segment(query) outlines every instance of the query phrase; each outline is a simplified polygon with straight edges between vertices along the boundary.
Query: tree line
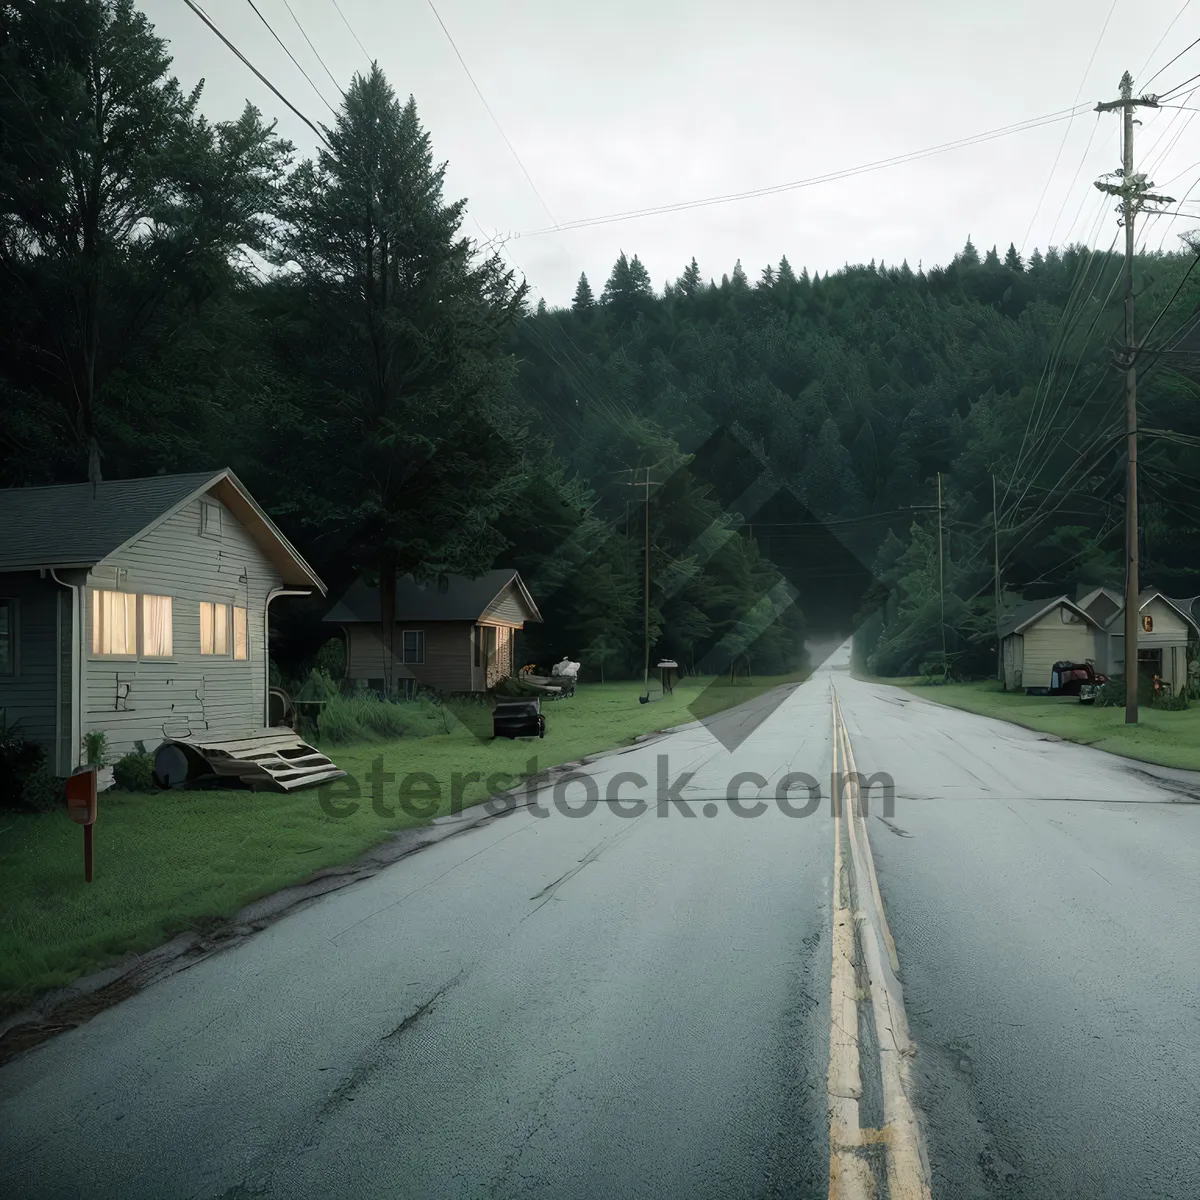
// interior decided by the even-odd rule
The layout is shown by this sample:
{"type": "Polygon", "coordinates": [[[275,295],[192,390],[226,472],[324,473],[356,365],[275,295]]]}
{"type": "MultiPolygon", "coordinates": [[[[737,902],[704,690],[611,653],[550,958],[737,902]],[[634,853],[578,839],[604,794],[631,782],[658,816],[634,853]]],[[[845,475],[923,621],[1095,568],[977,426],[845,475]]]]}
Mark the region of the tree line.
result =
{"type": "MultiPolygon", "coordinates": [[[[530,657],[572,653],[605,677],[641,673],[644,567],[649,557],[651,650],[697,670],[785,670],[803,661],[805,634],[867,629],[873,670],[906,671],[940,642],[942,608],[955,648],[982,665],[994,645],[994,548],[998,541],[1005,600],[1075,581],[1104,581],[1119,571],[1120,380],[1107,361],[1119,315],[1116,257],[1077,246],[1029,256],[964,248],[947,267],[860,265],[812,278],[783,257],[751,282],[741,266],[706,282],[695,259],[657,289],[637,255],[621,254],[602,286],[581,277],[570,308],[535,307],[501,251],[462,234],[467,202],[444,196],[444,172],[412,98],[400,99],[377,66],[353,78],[315,156],[304,159],[252,105],[236,121],[212,123],[171,75],[168,50],[130,0],[10,0],[0,38],[0,316],[0,476],[7,487],[232,467],[336,591],[361,572],[379,581],[386,615],[398,572],[425,578],[511,565],[521,570],[547,619],[523,640],[530,657]],[[943,570],[936,563],[936,480],[943,483],[943,570]]],[[[1157,355],[1146,370],[1143,423],[1168,433],[1146,446],[1145,576],[1170,591],[1195,583],[1194,383],[1176,361],[1157,355]]],[[[1153,313],[1180,286],[1160,338],[1198,307],[1189,254],[1147,253],[1138,258],[1139,302],[1153,313]]],[[[321,637],[317,604],[285,615],[278,644],[300,660],[321,637]]]]}

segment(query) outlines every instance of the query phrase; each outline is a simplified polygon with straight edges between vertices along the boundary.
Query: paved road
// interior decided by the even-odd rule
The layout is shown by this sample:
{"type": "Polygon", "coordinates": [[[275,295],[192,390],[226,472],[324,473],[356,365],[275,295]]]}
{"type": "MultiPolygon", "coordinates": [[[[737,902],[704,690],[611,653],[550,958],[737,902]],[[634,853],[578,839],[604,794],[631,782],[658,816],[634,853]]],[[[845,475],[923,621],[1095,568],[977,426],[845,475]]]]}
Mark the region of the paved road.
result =
{"type": "MultiPolygon", "coordinates": [[[[832,752],[829,691],[835,685],[861,772],[889,771],[898,786],[893,815],[866,821],[916,1047],[914,1079],[935,1197],[1161,1198],[1200,1196],[1200,943],[1197,932],[1200,808],[1185,784],[1165,785],[1106,756],[849,679],[842,659],[795,692],[728,753],[706,730],[690,730],[590,765],[601,795],[623,771],[642,774],[649,810],[631,818],[602,803],[585,818],[520,810],[430,848],[288,917],[255,937],[159,984],[0,1069],[0,1193],[23,1197],[322,1197],[825,1197],[829,1185],[828,1099],[833,825],[825,802],[805,820],[785,816],[772,800],[779,779],[794,770],[828,781],[832,752]],[[735,816],[724,798],[730,777],[745,770],[764,777],[741,790],[747,805],[765,795],[768,807],[754,819],[735,816]],[[654,804],[660,755],[693,813],[654,804]]],[[[869,1020],[863,1018],[864,1112],[874,1108],[869,1020]]]]}
{"type": "Polygon", "coordinates": [[[1111,756],[840,676],[836,685],[860,772],[887,771],[897,782],[891,826],[874,814],[868,820],[879,884],[899,957],[910,1029],[919,1046],[916,1066],[935,1196],[1110,1200],[1196,1200],[1200,1192],[1200,795],[1196,784],[1167,786],[1111,756]]]}
{"type": "MultiPolygon", "coordinates": [[[[604,789],[618,772],[642,773],[651,805],[642,817],[621,817],[602,804],[586,818],[518,812],[433,847],[285,919],[241,946],[167,980],[0,1070],[0,1193],[23,1197],[389,1197],[724,1197],[822,1195],[828,1170],[825,1076],[828,1054],[830,827],[828,812],[793,820],[772,805],[757,819],[734,817],[724,799],[730,775],[753,768],[769,778],[765,789],[745,786],[747,806],[791,768],[829,777],[831,741],[827,684],[795,692],[731,754],[703,728],[598,761],[589,770],[604,789]],[[696,815],[656,814],[658,758],[665,755],[669,783],[695,771],[681,793],[696,815]]],[[[582,804],[582,784],[565,794],[582,804]]]]}

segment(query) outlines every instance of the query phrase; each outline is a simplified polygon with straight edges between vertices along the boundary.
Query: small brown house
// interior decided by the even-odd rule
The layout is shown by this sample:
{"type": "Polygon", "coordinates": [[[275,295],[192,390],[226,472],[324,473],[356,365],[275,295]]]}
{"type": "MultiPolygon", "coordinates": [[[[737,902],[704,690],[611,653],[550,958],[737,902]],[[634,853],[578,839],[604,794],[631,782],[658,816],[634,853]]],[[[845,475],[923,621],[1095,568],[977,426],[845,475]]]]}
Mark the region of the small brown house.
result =
{"type": "MultiPolygon", "coordinates": [[[[417,584],[410,575],[397,580],[394,680],[410,680],[441,692],[485,691],[503,677],[515,674],[514,639],[526,621],[542,622],[541,614],[516,570],[498,568],[473,579],[448,575],[439,582],[417,584]]],[[[346,636],[347,676],[382,692],[385,676],[379,590],[358,579],[323,620],[342,626],[346,636]]]]}

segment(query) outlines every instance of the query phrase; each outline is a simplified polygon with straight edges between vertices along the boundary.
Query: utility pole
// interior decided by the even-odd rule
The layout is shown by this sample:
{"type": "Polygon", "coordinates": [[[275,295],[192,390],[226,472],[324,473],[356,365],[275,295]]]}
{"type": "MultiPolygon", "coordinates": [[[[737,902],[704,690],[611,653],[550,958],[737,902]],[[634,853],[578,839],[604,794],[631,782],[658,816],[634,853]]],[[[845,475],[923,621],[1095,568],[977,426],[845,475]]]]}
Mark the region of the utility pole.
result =
{"type": "MultiPolygon", "coordinates": [[[[653,482],[650,477],[652,468],[646,467],[644,481],[631,481],[627,486],[644,488],[644,581],[643,598],[644,620],[644,686],[647,697],[649,693],[649,651],[650,647],[649,636],[650,586],[650,534],[649,511],[650,488],[653,482]]],[[[630,474],[634,475],[634,470],[630,468],[630,474]]]]}
{"type": "Polygon", "coordinates": [[[1123,113],[1122,168],[1116,174],[1120,183],[1096,182],[1095,186],[1103,192],[1120,197],[1121,222],[1125,229],[1124,285],[1124,340],[1116,365],[1124,370],[1125,380],[1127,463],[1126,485],[1124,634],[1126,693],[1125,724],[1138,724],[1138,678],[1139,580],[1137,478],[1137,448],[1136,343],[1134,315],[1133,264],[1135,249],[1135,218],[1148,201],[1172,204],[1171,198],[1149,194],[1146,176],[1134,173],[1133,150],[1134,107],[1158,107],[1157,97],[1150,95],[1134,98],[1132,77],[1125,71],[1120,82],[1120,100],[1096,104],[1097,113],[1119,110],[1123,113]]]}
{"type": "Polygon", "coordinates": [[[999,633],[1002,605],[1001,599],[1000,566],[998,526],[997,485],[995,473],[992,474],[993,494],[994,559],[995,618],[996,622],[997,650],[997,664],[998,678],[1004,679],[1001,641],[999,633]]]}
{"type": "Polygon", "coordinates": [[[938,539],[939,573],[940,623],[943,660],[943,671],[946,671],[946,644],[944,610],[944,571],[943,548],[942,515],[942,490],[941,475],[938,471],[938,539]]]}

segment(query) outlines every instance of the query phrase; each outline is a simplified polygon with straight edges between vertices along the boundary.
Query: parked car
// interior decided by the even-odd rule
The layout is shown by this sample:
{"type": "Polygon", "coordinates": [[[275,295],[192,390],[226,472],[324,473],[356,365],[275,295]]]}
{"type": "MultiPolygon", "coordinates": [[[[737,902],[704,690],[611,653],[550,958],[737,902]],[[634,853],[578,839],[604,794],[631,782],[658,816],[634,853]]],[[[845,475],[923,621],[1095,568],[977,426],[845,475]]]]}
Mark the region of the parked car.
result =
{"type": "Polygon", "coordinates": [[[1093,703],[1100,687],[1109,682],[1109,676],[1097,672],[1091,662],[1075,663],[1067,661],[1055,662],[1052,668],[1050,685],[1043,694],[1054,696],[1077,696],[1080,702],[1088,704],[1093,703]]]}

